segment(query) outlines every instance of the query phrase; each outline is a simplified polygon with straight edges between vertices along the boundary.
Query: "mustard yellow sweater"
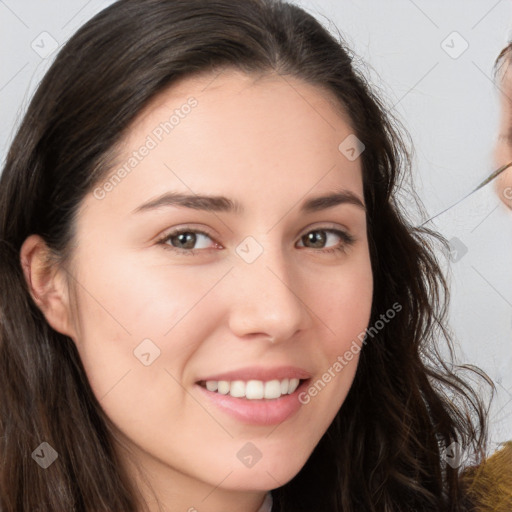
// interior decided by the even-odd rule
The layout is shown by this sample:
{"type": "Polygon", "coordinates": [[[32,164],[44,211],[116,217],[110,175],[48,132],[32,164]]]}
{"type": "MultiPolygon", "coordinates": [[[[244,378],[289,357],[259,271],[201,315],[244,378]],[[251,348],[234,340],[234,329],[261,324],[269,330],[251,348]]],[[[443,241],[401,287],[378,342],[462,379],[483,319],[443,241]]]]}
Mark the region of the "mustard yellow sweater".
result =
{"type": "Polygon", "coordinates": [[[463,475],[463,480],[467,486],[470,500],[475,507],[475,512],[512,512],[512,441],[508,441],[503,447],[486,460],[480,466],[468,468],[463,475]]]}

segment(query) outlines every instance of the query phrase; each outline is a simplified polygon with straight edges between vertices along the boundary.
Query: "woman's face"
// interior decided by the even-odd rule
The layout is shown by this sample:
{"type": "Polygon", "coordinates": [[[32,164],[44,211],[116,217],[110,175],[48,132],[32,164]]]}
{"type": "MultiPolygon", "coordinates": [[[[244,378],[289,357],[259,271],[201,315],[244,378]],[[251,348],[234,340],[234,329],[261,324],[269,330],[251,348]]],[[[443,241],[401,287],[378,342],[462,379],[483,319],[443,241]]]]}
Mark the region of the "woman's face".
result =
{"type": "Polygon", "coordinates": [[[171,494],[174,500],[187,496],[184,506],[201,508],[201,501],[190,496],[199,496],[212,506],[226,491],[252,491],[255,496],[286,483],[300,470],[339,410],[353,381],[359,355],[341,365],[339,360],[365,330],[369,322],[373,285],[366,229],[361,164],[350,127],[319,89],[290,77],[269,76],[258,80],[232,70],[219,74],[185,79],[156,98],[128,132],[119,160],[106,180],[87,196],[77,217],[76,246],[71,265],[77,309],[73,335],[94,393],[120,432],[120,438],[153,478],[153,484],[171,494]],[[289,389],[291,379],[301,379],[298,390],[289,389]],[[307,393],[316,382],[317,392],[307,393]]]}
{"type": "MultiPolygon", "coordinates": [[[[495,148],[495,152],[496,168],[512,161],[512,69],[508,63],[504,63],[504,71],[501,83],[500,102],[501,108],[499,132],[498,139],[495,148]]],[[[500,198],[508,207],[512,209],[512,168],[509,168],[496,179],[496,187],[500,198]]]]}

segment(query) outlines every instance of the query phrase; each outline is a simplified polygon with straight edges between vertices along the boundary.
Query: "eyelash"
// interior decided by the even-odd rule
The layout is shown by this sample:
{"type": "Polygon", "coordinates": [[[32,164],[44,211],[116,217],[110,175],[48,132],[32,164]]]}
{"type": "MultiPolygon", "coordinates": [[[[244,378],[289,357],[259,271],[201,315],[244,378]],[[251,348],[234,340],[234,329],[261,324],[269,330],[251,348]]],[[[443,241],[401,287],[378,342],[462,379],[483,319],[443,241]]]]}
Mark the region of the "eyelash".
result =
{"type": "MultiPolygon", "coordinates": [[[[157,241],[157,244],[161,244],[165,249],[181,255],[194,256],[203,251],[208,250],[209,249],[183,249],[177,248],[167,243],[170,239],[185,233],[190,233],[204,235],[213,240],[213,239],[207,232],[189,228],[180,228],[165,235],[157,241]]],[[[333,233],[342,239],[342,244],[333,248],[323,249],[319,249],[316,251],[328,254],[337,253],[341,252],[342,253],[346,252],[347,247],[351,246],[356,240],[353,236],[346,232],[338,229],[320,227],[309,231],[304,234],[301,239],[305,236],[310,233],[323,231],[329,233],[333,233]]]]}

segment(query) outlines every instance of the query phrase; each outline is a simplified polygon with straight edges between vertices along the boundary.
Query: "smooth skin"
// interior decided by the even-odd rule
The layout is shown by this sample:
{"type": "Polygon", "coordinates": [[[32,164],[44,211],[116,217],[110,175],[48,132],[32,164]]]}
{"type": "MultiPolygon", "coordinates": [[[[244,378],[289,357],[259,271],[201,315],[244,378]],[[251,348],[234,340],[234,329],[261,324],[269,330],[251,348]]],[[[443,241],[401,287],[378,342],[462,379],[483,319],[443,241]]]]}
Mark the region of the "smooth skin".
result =
{"type": "Polygon", "coordinates": [[[35,234],[25,240],[20,257],[32,295],[53,328],[69,336],[76,345],[95,396],[119,430],[119,452],[153,512],[159,508],[147,485],[152,487],[164,511],[234,512],[259,510],[267,491],[285,484],[299,472],[342,405],[352,383],[359,358],[358,354],[306,406],[278,425],[260,426],[243,423],[209,403],[196,383],[199,378],[251,366],[273,367],[292,364],[310,372],[314,384],[368,327],[373,288],[365,209],[349,201],[310,213],[299,212],[303,201],[344,189],[364,203],[361,158],[348,160],[337,146],[354,131],[326,91],[286,75],[250,76],[230,69],[216,75],[202,75],[182,80],[154,99],[132,125],[125,138],[114,173],[174,111],[194,96],[198,103],[102,200],[89,193],[79,210],[73,258],[63,267],[47,267],[45,243],[35,234]],[[244,212],[205,211],[174,205],[136,212],[141,205],[168,192],[225,196],[240,203],[244,212]],[[133,353],[144,339],[151,339],[161,354],[147,367],[133,353]],[[250,264],[235,250],[250,235],[264,251],[250,264]],[[250,468],[241,463],[236,453],[249,441],[261,452],[261,459],[250,468]],[[143,483],[128,458],[128,452],[145,469],[149,482],[143,483]],[[200,230],[206,234],[191,235],[167,237],[177,228],[200,230]],[[353,237],[353,243],[331,230],[339,230],[353,237]]]}

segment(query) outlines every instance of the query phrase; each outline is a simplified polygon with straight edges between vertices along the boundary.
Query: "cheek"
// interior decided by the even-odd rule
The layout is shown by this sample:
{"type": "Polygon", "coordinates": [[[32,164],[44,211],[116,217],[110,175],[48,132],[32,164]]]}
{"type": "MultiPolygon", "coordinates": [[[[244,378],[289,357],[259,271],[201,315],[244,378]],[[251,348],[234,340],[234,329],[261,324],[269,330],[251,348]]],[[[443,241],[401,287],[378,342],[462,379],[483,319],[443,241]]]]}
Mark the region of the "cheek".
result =
{"type": "MultiPolygon", "coordinates": [[[[77,276],[77,293],[78,327],[76,343],[90,382],[96,396],[102,397],[128,372],[145,368],[145,363],[150,363],[152,367],[164,367],[164,361],[173,362],[172,367],[178,372],[197,347],[199,336],[190,336],[190,325],[195,325],[198,333],[202,327],[194,319],[198,304],[223,274],[215,270],[203,274],[201,279],[194,278],[193,269],[182,266],[166,267],[145,266],[131,258],[103,257],[88,254],[82,258],[88,262],[77,276]]],[[[141,377],[141,387],[144,383],[144,373],[141,377]]]]}
{"type": "Polygon", "coordinates": [[[320,373],[303,395],[304,403],[315,401],[315,417],[312,421],[318,422],[318,418],[324,418],[319,430],[326,429],[341,406],[352,384],[356,372],[363,341],[371,314],[373,291],[373,279],[369,254],[345,271],[340,270],[339,275],[317,288],[311,287],[311,304],[315,304],[315,311],[322,320],[322,324],[328,328],[320,339],[318,350],[322,358],[318,358],[320,373]]]}
{"type": "Polygon", "coordinates": [[[366,329],[370,317],[373,293],[373,279],[369,255],[365,253],[365,256],[345,270],[341,269],[338,277],[333,279],[325,288],[324,292],[318,294],[315,303],[320,304],[332,330],[335,334],[331,350],[342,350],[347,343],[366,329]]]}
{"type": "Polygon", "coordinates": [[[88,328],[104,332],[107,338],[113,338],[113,333],[117,333],[116,338],[127,336],[134,341],[148,337],[162,338],[185,316],[192,311],[194,307],[222,277],[223,269],[219,268],[206,272],[201,272],[201,279],[197,277],[198,271],[194,266],[155,264],[135,255],[120,254],[116,257],[91,254],[81,258],[88,262],[79,276],[81,302],[80,307],[82,323],[88,328]]]}
{"type": "Polygon", "coordinates": [[[182,267],[165,270],[146,267],[128,259],[114,258],[115,264],[87,265],[80,278],[82,284],[78,293],[78,304],[80,329],[77,338],[77,347],[90,385],[102,408],[120,431],[130,439],[135,439],[142,446],[152,446],[162,433],[161,429],[167,429],[170,437],[179,437],[179,433],[187,431],[187,425],[181,416],[188,419],[190,424],[199,424],[204,412],[195,402],[187,401],[180,385],[187,363],[196,351],[198,345],[207,335],[194,317],[194,307],[219,278],[213,275],[198,283],[182,267]],[[148,428],[148,417],[154,427],[148,428]]]}

